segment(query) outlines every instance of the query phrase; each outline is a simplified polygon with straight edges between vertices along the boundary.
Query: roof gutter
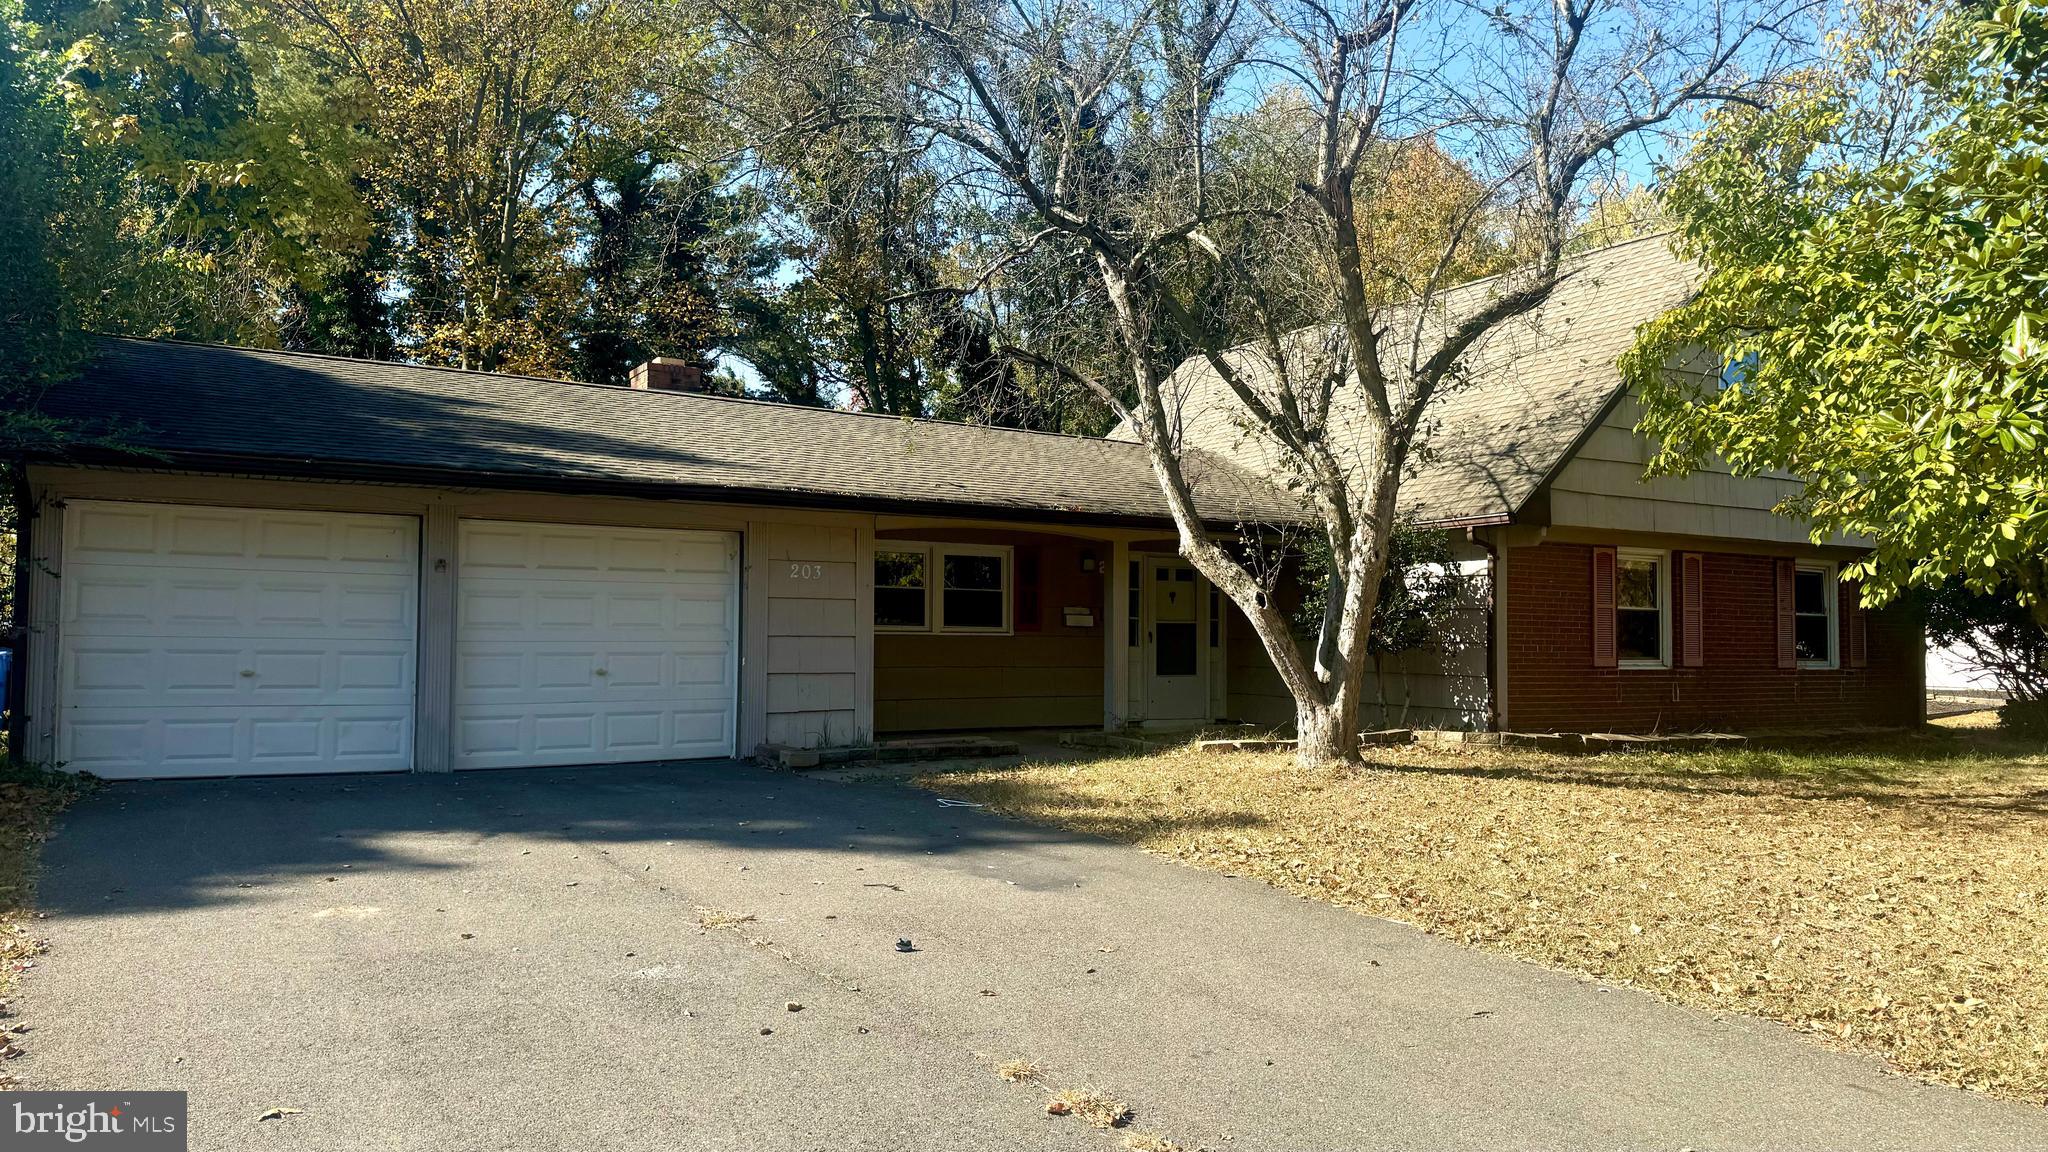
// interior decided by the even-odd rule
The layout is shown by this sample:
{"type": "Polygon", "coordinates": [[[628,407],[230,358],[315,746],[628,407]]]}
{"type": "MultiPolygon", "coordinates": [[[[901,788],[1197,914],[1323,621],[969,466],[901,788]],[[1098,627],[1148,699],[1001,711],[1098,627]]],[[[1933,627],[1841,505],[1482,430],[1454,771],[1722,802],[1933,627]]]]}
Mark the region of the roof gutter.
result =
{"type": "Polygon", "coordinates": [[[1488,514],[1480,516],[1462,517],[1416,521],[1416,527],[1431,529],[1467,529],[1512,524],[1514,520],[1514,514],[1488,514]]]}
{"type": "MultiPolygon", "coordinates": [[[[969,504],[958,501],[919,501],[851,495],[623,480],[600,475],[568,473],[516,473],[208,453],[143,454],[103,450],[39,455],[36,462],[58,465],[116,467],[147,470],[263,474],[315,480],[343,480],[401,485],[614,496],[642,499],[713,502],[767,507],[950,516],[1029,523],[1058,523],[1096,527],[1176,528],[1172,518],[1020,506],[969,504]]],[[[1207,519],[1204,525],[1217,530],[1232,530],[1238,521],[1207,519]]]]}

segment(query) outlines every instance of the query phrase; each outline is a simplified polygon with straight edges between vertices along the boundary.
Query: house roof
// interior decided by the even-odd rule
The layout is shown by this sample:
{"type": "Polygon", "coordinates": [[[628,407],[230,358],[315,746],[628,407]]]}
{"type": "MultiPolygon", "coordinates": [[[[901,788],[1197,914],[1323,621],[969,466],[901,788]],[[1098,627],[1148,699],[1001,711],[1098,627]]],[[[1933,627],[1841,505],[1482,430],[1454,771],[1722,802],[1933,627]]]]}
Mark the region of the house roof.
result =
{"type": "MultiPolygon", "coordinates": [[[[108,337],[82,374],[46,392],[40,407],[52,416],[117,425],[125,448],[111,460],[165,466],[484,487],[518,487],[833,507],[958,512],[1012,518],[1050,514],[1069,520],[1166,522],[1169,515],[1144,451],[1130,443],[705,396],[305,354],[108,337]]],[[[1278,489],[1221,459],[1201,454],[1190,469],[1200,513],[1212,523],[1299,517],[1299,505],[1278,489]]],[[[81,462],[112,462],[102,451],[81,462]]]]}
{"type": "MultiPolygon", "coordinates": [[[[1683,303],[1699,282],[1699,268],[1672,251],[1669,237],[1660,235],[1604,247],[1568,259],[1565,277],[1541,307],[1488,333],[1466,353],[1463,379],[1439,393],[1429,409],[1430,430],[1402,490],[1402,513],[1423,524],[1465,524],[1507,521],[1515,517],[1568,460],[1624,388],[1616,365],[1642,324],[1683,303]]],[[[1205,361],[1188,361],[1167,384],[1169,404],[1181,414],[1183,443],[1221,454],[1271,475],[1277,471],[1278,448],[1261,434],[1250,433],[1242,404],[1205,361]]],[[[1449,322],[1492,301],[1501,284],[1489,278],[1454,289],[1424,323],[1424,345],[1449,322]]],[[[1339,443],[1361,444],[1362,398],[1355,384],[1340,390],[1332,406],[1332,435],[1339,443]]],[[[1274,377],[1263,357],[1241,349],[1233,355],[1254,387],[1272,388],[1274,377]]],[[[1397,314],[1390,330],[1409,331],[1413,313],[1406,325],[1397,314]]],[[[1111,437],[1133,439],[1122,426],[1111,437]]]]}

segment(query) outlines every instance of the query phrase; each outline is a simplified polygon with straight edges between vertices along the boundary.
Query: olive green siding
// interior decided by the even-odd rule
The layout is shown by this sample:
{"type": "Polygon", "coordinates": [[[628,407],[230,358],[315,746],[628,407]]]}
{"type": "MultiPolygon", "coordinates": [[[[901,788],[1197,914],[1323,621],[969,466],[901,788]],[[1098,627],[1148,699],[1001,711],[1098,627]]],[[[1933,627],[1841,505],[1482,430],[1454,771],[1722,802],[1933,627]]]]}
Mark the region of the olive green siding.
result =
{"type": "Polygon", "coordinates": [[[1001,544],[1012,548],[1012,635],[972,635],[876,631],[875,636],[875,727],[879,733],[1024,727],[1100,726],[1103,722],[1104,680],[1104,584],[1111,547],[1103,542],[1044,534],[985,529],[892,531],[887,537],[942,543],[1001,544]],[[1019,594],[1017,556],[1034,554],[1038,576],[1036,596],[1019,594]],[[1068,627],[1064,609],[1085,608],[1095,619],[1091,626],[1068,627]],[[1094,571],[1083,571],[1083,555],[1092,558],[1094,571]]]}

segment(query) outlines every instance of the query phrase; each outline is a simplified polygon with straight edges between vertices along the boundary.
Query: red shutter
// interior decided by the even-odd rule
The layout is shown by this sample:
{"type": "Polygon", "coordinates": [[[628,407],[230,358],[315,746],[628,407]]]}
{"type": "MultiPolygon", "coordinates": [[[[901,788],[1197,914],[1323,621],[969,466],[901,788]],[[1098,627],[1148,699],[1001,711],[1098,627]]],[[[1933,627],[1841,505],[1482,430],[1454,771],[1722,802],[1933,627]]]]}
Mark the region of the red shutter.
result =
{"type": "Polygon", "coordinates": [[[1840,584],[1842,604],[1839,617],[1841,626],[1841,642],[1843,650],[1843,663],[1847,668],[1858,669],[1867,667],[1867,615],[1861,603],[1860,588],[1855,584],[1845,581],[1840,584]]]}
{"type": "Polygon", "coordinates": [[[1792,559],[1778,559],[1775,564],[1776,610],[1776,664],[1779,669],[1792,669],[1796,667],[1795,563],[1792,559]]]}
{"type": "Polygon", "coordinates": [[[1678,560],[1681,589],[1679,656],[1681,667],[1696,668],[1704,665],[1703,556],[1698,553],[1681,553],[1678,560]]]}
{"type": "Polygon", "coordinates": [[[1013,630],[1019,632],[1039,632],[1042,626],[1042,599],[1040,569],[1040,548],[1027,544],[1016,549],[1014,559],[1013,630]]]}
{"type": "Polygon", "coordinates": [[[1616,549],[1608,546],[1597,546],[1592,549],[1591,576],[1592,580],[1591,646],[1593,667],[1612,668],[1617,666],[1616,631],[1616,549]]]}

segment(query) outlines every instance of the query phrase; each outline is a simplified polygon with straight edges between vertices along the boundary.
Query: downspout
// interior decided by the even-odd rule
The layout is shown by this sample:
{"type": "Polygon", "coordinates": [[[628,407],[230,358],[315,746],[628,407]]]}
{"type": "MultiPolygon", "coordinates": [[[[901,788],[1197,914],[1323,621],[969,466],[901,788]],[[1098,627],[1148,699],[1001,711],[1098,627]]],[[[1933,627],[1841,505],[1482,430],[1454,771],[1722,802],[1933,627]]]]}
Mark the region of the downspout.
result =
{"type": "Polygon", "coordinates": [[[1501,556],[1493,541],[1476,527],[1467,527],[1466,532],[1468,543],[1476,544],[1485,550],[1487,557],[1488,591],[1485,626],[1486,638],[1486,675],[1488,688],[1487,731],[1502,731],[1500,650],[1497,642],[1499,610],[1503,590],[1501,556]]]}

